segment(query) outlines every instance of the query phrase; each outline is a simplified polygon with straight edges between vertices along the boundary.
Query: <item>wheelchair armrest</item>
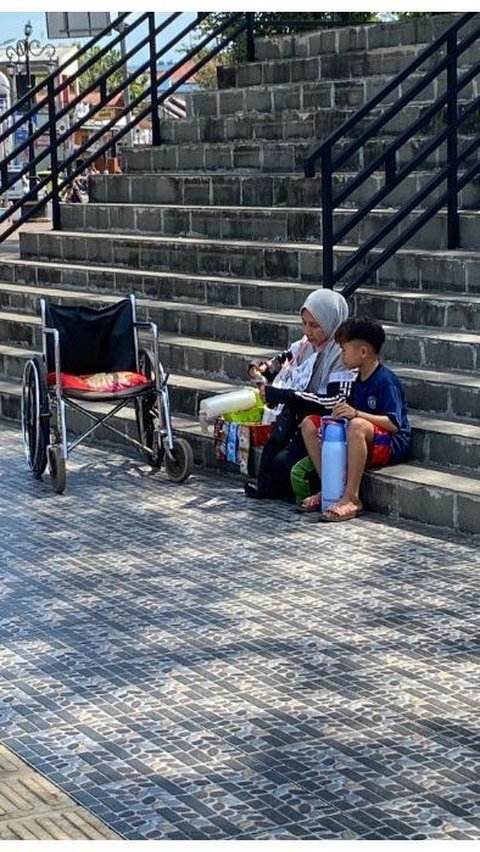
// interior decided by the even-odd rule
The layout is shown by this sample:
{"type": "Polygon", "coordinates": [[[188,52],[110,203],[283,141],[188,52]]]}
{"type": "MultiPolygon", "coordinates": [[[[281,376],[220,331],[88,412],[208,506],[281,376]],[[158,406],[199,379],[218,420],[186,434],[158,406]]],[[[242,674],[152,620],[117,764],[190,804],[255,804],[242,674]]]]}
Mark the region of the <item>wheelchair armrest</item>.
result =
{"type": "MultiPolygon", "coordinates": [[[[153,350],[155,365],[159,365],[158,344],[158,327],[156,323],[149,321],[135,321],[133,324],[135,329],[145,328],[150,330],[152,336],[153,344],[153,350]]],[[[137,352],[138,350],[138,335],[137,337],[137,352]]],[[[157,388],[158,386],[158,376],[157,378],[157,388]]],[[[138,359],[138,353],[137,356],[138,359]]]]}
{"type": "MultiPolygon", "coordinates": [[[[60,338],[58,329],[44,326],[42,330],[43,335],[52,334],[54,339],[54,349],[55,371],[56,376],[55,387],[58,393],[61,386],[61,382],[60,375],[61,371],[60,354],[60,338]]],[[[44,355],[46,365],[48,364],[46,345],[44,355]]]]}
{"type": "Polygon", "coordinates": [[[156,323],[148,321],[136,321],[132,324],[137,328],[147,328],[151,330],[152,336],[155,340],[158,338],[158,328],[156,323]]]}

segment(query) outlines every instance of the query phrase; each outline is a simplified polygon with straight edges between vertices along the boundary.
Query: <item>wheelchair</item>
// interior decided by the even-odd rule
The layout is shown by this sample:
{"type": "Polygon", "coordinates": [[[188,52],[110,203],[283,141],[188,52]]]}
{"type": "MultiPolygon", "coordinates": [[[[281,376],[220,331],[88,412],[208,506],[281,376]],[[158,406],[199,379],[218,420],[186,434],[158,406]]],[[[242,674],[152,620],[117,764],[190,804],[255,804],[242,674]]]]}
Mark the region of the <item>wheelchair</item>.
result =
{"type": "Polygon", "coordinates": [[[51,303],[46,299],[40,299],[43,355],[28,360],[23,373],[21,405],[22,436],[27,462],[35,478],[40,479],[48,466],[52,488],[57,493],[62,493],[66,485],[66,461],[72,450],[101,426],[134,444],[156,470],[164,464],[168,478],[179,484],[188,478],[193,469],[193,451],[188,441],[174,436],[171,421],[168,376],[158,357],[158,331],[155,322],[137,322],[135,296],[131,295],[112,305],[99,309],[86,306],[67,306],[51,303]],[[123,407],[134,404],[139,440],[122,432],[109,422],[123,407]],[[89,428],[69,442],[67,435],[66,409],[79,412],[88,418],[89,428]],[[151,349],[140,348],[139,333],[143,329],[151,339],[151,349]],[[105,413],[90,410],[89,403],[107,403],[111,408],[105,413]]]}

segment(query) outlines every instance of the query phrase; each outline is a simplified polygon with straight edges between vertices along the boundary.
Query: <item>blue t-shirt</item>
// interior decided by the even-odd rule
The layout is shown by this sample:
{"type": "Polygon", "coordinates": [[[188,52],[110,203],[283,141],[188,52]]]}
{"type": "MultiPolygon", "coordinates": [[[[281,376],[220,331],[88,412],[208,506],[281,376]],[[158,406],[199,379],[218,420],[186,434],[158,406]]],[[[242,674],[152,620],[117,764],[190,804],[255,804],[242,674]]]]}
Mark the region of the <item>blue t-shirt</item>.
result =
{"type": "Polygon", "coordinates": [[[364,382],[358,377],[353,385],[351,401],[352,406],[362,412],[362,411],[377,415],[388,416],[394,425],[398,428],[398,432],[390,434],[392,450],[391,461],[399,461],[409,455],[411,444],[411,427],[408,420],[404,389],[399,379],[389,368],[380,364],[364,382]]]}

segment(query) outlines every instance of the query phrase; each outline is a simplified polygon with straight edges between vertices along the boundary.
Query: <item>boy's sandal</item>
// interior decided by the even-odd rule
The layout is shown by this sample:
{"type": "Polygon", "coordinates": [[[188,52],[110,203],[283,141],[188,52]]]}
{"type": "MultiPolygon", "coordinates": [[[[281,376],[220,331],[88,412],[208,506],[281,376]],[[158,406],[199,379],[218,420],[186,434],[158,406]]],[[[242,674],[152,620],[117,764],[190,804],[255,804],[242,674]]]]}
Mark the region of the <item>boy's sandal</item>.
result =
{"type": "Polygon", "coordinates": [[[363,512],[363,507],[352,504],[338,505],[331,506],[331,507],[319,516],[319,521],[324,522],[340,522],[350,520],[360,516],[363,512]]]}
{"type": "Polygon", "coordinates": [[[296,506],[296,511],[300,513],[305,513],[318,511],[320,507],[321,503],[321,494],[316,494],[308,497],[304,499],[300,505],[296,506]]]}

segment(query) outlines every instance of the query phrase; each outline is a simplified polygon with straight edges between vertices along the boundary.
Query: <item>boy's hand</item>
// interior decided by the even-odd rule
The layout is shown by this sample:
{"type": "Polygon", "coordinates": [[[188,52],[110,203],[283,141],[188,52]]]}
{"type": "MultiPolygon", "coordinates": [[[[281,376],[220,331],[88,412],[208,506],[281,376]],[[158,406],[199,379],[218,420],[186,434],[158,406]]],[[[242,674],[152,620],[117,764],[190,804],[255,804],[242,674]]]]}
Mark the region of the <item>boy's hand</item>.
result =
{"type": "Polygon", "coordinates": [[[265,383],[258,383],[257,385],[257,389],[260,396],[263,402],[265,402],[265,383]]]}
{"type": "Polygon", "coordinates": [[[356,415],[356,410],[351,406],[345,402],[340,402],[335,405],[332,411],[333,417],[344,417],[348,419],[353,419],[356,415]]]}
{"type": "Polygon", "coordinates": [[[253,361],[249,366],[248,370],[248,374],[251,379],[255,380],[261,378],[266,371],[267,370],[267,366],[266,362],[253,363],[253,361]]]}

